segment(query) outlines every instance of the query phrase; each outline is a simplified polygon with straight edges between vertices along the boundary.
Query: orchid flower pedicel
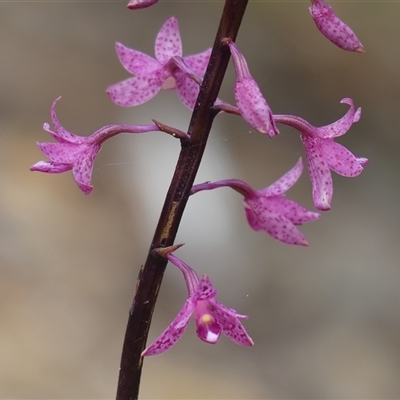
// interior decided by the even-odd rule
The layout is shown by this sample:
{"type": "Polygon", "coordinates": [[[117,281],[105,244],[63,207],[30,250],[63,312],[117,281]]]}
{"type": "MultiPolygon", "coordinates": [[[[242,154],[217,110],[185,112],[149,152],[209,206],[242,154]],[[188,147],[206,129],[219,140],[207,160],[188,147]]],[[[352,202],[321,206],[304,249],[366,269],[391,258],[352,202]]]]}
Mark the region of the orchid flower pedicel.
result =
{"type": "MultiPolygon", "coordinates": [[[[194,184],[215,118],[223,111],[241,116],[255,130],[273,139],[278,133],[277,124],[289,125],[298,131],[305,150],[312,187],[312,197],[315,207],[320,210],[330,210],[333,191],[331,169],[342,176],[355,177],[361,173],[368,160],[355,155],[333,140],[346,133],[361,117],[361,108],[355,109],[352,99],[346,98],[341,101],[350,107],[344,116],[330,125],[315,127],[301,117],[282,114],[274,114],[263,96],[259,85],[250,73],[249,65],[235,43],[248,0],[225,0],[225,5],[213,47],[199,54],[183,57],[181,38],[176,17],[169,17],[163,24],[155,40],[155,58],[117,43],[115,48],[122,64],[132,77],[108,87],[107,94],[114,103],[124,107],[137,106],[150,100],[161,90],[175,89],[184,105],[193,110],[187,132],[154,120],[154,125],[107,125],[87,137],[80,137],[65,130],[59,122],[55,110],[57,99],[52,103],[51,112],[54,132],[47,123],[43,127],[58,143],[38,143],[39,148],[49,160],[36,163],[30,170],[58,174],[72,169],[75,181],[86,195],[92,192],[91,179],[94,161],[104,141],[120,133],[135,133],[162,131],[180,139],[181,150],[145,263],[140,269],[133,302],[130,311],[122,353],[117,394],[117,400],[137,399],[144,356],[159,354],[169,349],[183,336],[192,315],[195,319],[197,336],[206,343],[216,344],[222,333],[238,345],[253,346],[253,342],[240,321],[247,318],[215,300],[217,292],[207,275],[200,276],[172,253],[181,245],[173,246],[187,201],[197,192],[224,187],[229,187],[242,195],[245,214],[250,227],[256,231],[263,231],[284,244],[307,246],[309,242],[297,227],[320,218],[320,214],[306,209],[295,201],[287,198],[286,193],[298,180],[304,168],[301,157],[292,168],[274,183],[264,189],[256,190],[241,179],[230,179],[194,184]],[[188,290],[188,297],[178,315],[159,337],[146,348],[146,342],[158,293],[168,261],[180,269],[188,290]],[[223,102],[217,97],[231,56],[237,77],[233,85],[236,107],[223,102]]],[[[361,53],[363,48],[351,29],[340,20],[323,0],[311,0],[310,12],[319,30],[330,40],[340,48],[361,53]]],[[[130,0],[127,7],[145,15],[158,0],[130,0]]],[[[234,281],[230,273],[226,278],[229,285],[234,281]]],[[[246,265],[246,273],[251,274],[252,265],[246,265]]],[[[202,41],[202,35],[197,31],[198,38],[202,41]]],[[[289,155],[282,151],[281,158],[289,155]]]]}

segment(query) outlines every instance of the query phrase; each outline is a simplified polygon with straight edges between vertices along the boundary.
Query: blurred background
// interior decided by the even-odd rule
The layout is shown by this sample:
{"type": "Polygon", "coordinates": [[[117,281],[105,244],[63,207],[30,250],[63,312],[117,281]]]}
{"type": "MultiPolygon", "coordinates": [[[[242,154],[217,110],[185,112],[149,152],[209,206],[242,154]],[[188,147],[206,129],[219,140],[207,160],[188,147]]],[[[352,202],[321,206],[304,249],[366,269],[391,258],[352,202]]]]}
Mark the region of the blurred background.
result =
{"type": "MultiPolygon", "coordinates": [[[[400,87],[399,2],[361,1],[330,2],[338,15],[353,28],[366,50],[366,54],[353,54],[339,50],[318,32],[309,14],[307,1],[250,1],[237,42],[274,113],[300,115],[316,126],[332,123],[349,109],[339,101],[350,96],[363,110],[361,119],[339,142],[371,162],[360,176],[352,179],[334,176],[335,190],[331,209],[318,221],[300,228],[311,244],[308,248],[289,247],[250,229],[244,216],[241,196],[228,189],[199,193],[189,201],[177,240],[187,244],[176,254],[201,274],[210,274],[221,302],[250,317],[243,323],[256,344],[251,348],[240,348],[223,336],[215,347],[198,340],[193,322],[175,347],[162,355],[145,359],[141,395],[145,399],[400,398],[400,359],[399,132],[400,87]]],[[[162,1],[147,10],[127,11],[125,1],[0,2],[0,398],[114,398],[122,343],[138,270],[145,259],[179,150],[179,142],[161,133],[119,136],[107,142],[96,161],[92,182],[95,188],[88,198],[78,189],[70,173],[55,175],[28,172],[31,165],[44,158],[34,142],[51,140],[41,126],[50,120],[50,105],[56,97],[63,96],[57,107],[58,118],[67,130],[85,136],[108,123],[148,124],[153,118],[186,131],[191,114],[172,92],[163,92],[145,105],[126,109],[115,106],[105,94],[106,87],[130,76],[120,65],[113,45],[117,41],[153,56],[155,36],[165,20],[174,14],[179,20],[185,55],[201,52],[212,45],[224,1],[162,1]]],[[[298,132],[280,125],[281,135],[272,140],[256,132],[236,116],[222,115],[216,120],[197,181],[240,178],[259,189],[274,182],[304,155],[298,132]]],[[[174,318],[188,295],[180,272],[171,265],[167,268],[148,340],[154,340],[174,318]]],[[[310,184],[306,169],[298,184],[287,195],[313,211],[310,184]]],[[[232,103],[233,69],[231,64],[220,97],[232,103]]]]}

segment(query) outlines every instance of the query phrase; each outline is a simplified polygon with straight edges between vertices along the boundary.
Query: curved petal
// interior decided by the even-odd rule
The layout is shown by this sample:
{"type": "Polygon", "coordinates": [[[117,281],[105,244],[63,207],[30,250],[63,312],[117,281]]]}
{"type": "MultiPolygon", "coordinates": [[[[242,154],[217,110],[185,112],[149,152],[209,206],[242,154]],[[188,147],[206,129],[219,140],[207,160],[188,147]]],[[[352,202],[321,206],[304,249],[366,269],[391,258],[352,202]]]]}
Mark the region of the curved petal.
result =
{"type": "Polygon", "coordinates": [[[178,23],[177,19],[175,17],[171,17],[164,23],[159,32],[156,39],[155,46],[155,54],[158,61],[163,65],[167,63],[172,57],[177,56],[182,57],[182,46],[178,23]]]}
{"type": "Polygon", "coordinates": [[[257,201],[245,202],[245,212],[250,225],[255,231],[263,230],[274,238],[284,243],[288,244],[308,246],[308,242],[304,236],[295,226],[290,220],[281,214],[273,210],[265,199],[259,198],[257,201]]]}
{"type": "Polygon", "coordinates": [[[355,111],[354,106],[352,99],[348,98],[341,99],[341,103],[348,104],[350,107],[348,111],[342,118],[331,124],[321,127],[317,128],[318,132],[318,136],[321,138],[331,138],[338,137],[344,134],[349,130],[353,123],[358,121],[360,117],[361,112],[360,108],[355,111]]]}
{"type": "Polygon", "coordinates": [[[131,49],[118,42],[117,42],[115,46],[118,57],[121,63],[125,69],[129,72],[134,75],[143,76],[151,75],[158,69],[163,67],[158,61],[148,55],[133,49],[131,49]]]}
{"type": "Polygon", "coordinates": [[[312,193],[314,205],[317,209],[326,211],[330,209],[330,203],[332,199],[333,191],[333,185],[330,170],[327,162],[325,161],[321,147],[321,139],[310,139],[304,135],[301,136],[306,152],[307,163],[312,186],[312,193]]]}
{"type": "Polygon", "coordinates": [[[292,200],[287,199],[281,196],[276,196],[274,197],[270,197],[267,199],[271,209],[280,214],[281,214],[289,220],[295,225],[301,225],[305,223],[313,221],[319,218],[321,214],[309,211],[296,202],[292,200]]]}
{"type": "Polygon", "coordinates": [[[79,187],[86,195],[90,194],[93,188],[90,184],[94,162],[96,156],[101,149],[101,145],[92,145],[83,152],[81,152],[80,156],[74,164],[73,169],[73,175],[75,180],[79,187]]]}
{"type": "Polygon", "coordinates": [[[202,77],[204,76],[210,57],[212,49],[210,48],[203,52],[198,54],[188,56],[183,58],[184,62],[194,71],[199,75],[202,77]]]}
{"type": "Polygon", "coordinates": [[[88,146],[84,145],[77,145],[66,143],[37,143],[38,146],[42,153],[52,161],[59,163],[74,163],[79,156],[82,151],[88,146]]]}
{"type": "Polygon", "coordinates": [[[187,299],[183,307],[175,318],[172,322],[160,336],[148,347],[143,351],[142,356],[147,356],[159,354],[169,349],[178,341],[185,331],[188,325],[189,320],[197,304],[190,299],[187,299]]]}
{"type": "Polygon", "coordinates": [[[267,196],[277,196],[282,195],[295,184],[301,175],[303,170],[303,162],[301,156],[295,165],[295,166],[275,182],[266,188],[259,191],[260,195],[267,196]]]}
{"type": "Polygon", "coordinates": [[[50,161],[40,161],[30,167],[30,171],[35,171],[49,173],[62,173],[72,169],[72,164],[66,164],[50,161]]]}
{"type": "Polygon", "coordinates": [[[210,299],[209,302],[213,307],[216,307],[220,309],[220,311],[233,317],[240,319],[248,319],[248,316],[246,315],[242,315],[237,313],[235,309],[226,307],[225,305],[219,302],[215,299],[210,299]]]}
{"type": "Polygon", "coordinates": [[[160,90],[163,82],[157,77],[138,77],[136,76],[113,85],[107,88],[107,93],[113,102],[118,105],[126,107],[139,105],[144,103],[153,98],[160,90]]]}
{"type": "Polygon", "coordinates": [[[51,131],[48,124],[44,124],[44,129],[52,135],[58,142],[63,143],[76,143],[74,144],[84,143],[85,139],[74,134],[64,129],[59,122],[55,110],[55,106],[61,98],[61,96],[52,102],[51,111],[51,118],[56,131],[56,132],[51,131]]]}
{"type": "Polygon", "coordinates": [[[239,345],[246,346],[250,346],[254,345],[254,343],[237,317],[232,316],[230,313],[226,313],[225,307],[221,307],[221,303],[214,301],[214,309],[212,314],[215,319],[220,325],[224,334],[230,339],[234,342],[239,345]]]}
{"type": "Polygon", "coordinates": [[[338,143],[334,142],[328,139],[324,141],[322,148],[322,154],[328,165],[331,169],[340,175],[348,177],[353,177],[359,175],[363,171],[363,167],[358,158],[351,153],[348,149],[338,143]]]}

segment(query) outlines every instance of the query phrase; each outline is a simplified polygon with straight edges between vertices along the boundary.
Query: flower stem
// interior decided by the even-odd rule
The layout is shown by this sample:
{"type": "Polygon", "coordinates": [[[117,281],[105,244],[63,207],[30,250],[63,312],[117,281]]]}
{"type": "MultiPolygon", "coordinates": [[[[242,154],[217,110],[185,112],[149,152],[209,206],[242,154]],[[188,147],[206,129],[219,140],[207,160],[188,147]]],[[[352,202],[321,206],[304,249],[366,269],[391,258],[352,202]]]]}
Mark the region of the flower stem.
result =
{"type": "Polygon", "coordinates": [[[230,57],[229,47],[223,45],[221,41],[224,37],[236,38],[247,4],[249,0],[226,0],[208,67],[201,86],[199,96],[191,118],[188,133],[191,137],[190,141],[182,141],[182,147],[175,170],[149,251],[146,263],[141,267],[136,285],[136,291],[129,315],[122,353],[116,400],[134,400],[138,398],[143,359],[141,355],[145,347],[153,312],[166,266],[168,261],[151,251],[156,248],[173,244],[188,198],[201,161],[213,121],[218,112],[213,107],[222,83],[230,57]]]}

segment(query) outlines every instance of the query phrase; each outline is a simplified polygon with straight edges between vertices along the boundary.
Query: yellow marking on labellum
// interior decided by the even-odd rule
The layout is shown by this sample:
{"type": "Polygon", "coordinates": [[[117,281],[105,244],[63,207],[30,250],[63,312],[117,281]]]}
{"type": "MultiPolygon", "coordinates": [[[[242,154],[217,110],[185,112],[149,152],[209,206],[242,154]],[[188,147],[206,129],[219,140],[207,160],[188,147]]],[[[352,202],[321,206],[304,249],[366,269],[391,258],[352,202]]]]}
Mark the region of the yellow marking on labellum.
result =
{"type": "Polygon", "coordinates": [[[201,323],[206,324],[210,323],[213,319],[213,318],[210,314],[206,314],[201,317],[201,323]]]}

